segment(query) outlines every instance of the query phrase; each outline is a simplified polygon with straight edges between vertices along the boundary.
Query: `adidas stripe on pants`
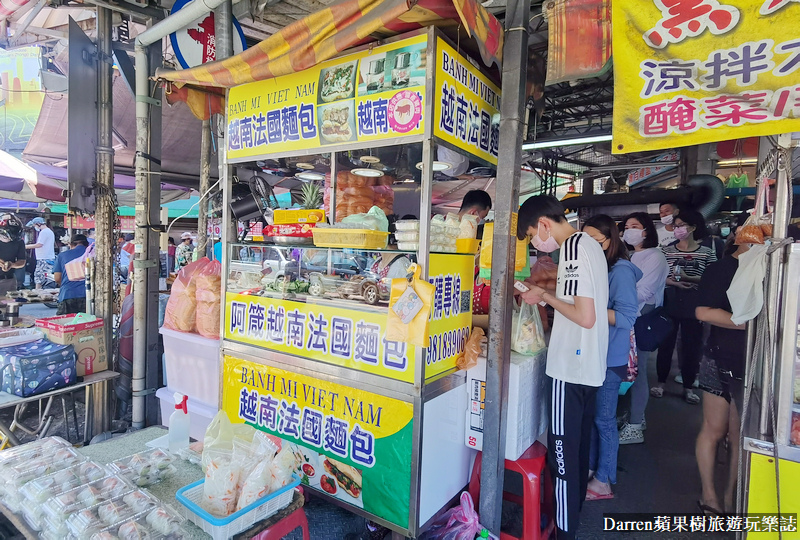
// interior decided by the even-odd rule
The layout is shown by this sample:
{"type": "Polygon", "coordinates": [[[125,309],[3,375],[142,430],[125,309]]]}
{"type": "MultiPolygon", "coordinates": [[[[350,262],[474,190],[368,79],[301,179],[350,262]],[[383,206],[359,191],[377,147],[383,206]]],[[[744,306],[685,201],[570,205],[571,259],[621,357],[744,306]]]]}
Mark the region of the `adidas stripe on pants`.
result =
{"type": "Polygon", "coordinates": [[[554,483],[556,535],[557,540],[574,539],[579,522],[579,514],[585,497],[588,480],[590,443],[592,426],[594,417],[597,388],[551,379],[551,406],[550,423],[548,431],[548,463],[554,483]]]}

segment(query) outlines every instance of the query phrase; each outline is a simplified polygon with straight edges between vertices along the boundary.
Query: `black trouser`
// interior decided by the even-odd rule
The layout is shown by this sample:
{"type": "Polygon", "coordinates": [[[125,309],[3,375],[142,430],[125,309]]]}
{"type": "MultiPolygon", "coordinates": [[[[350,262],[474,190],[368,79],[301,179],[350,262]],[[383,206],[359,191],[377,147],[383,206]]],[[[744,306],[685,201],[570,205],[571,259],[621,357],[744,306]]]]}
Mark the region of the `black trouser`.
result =
{"type": "Polygon", "coordinates": [[[57,315],[61,315],[81,313],[86,313],[86,297],[79,298],[67,299],[58,303],[57,315]]]}
{"type": "Polygon", "coordinates": [[[679,352],[679,363],[684,389],[691,389],[697,375],[703,351],[702,339],[703,335],[703,327],[702,322],[692,318],[685,318],[681,319],[674,319],[674,325],[672,331],[659,346],[657,358],[657,373],[659,383],[666,383],[671,368],[673,354],[679,329],[681,333],[681,346],[679,352]]]}
{"type": "Polygon", "coordinates": [[[579,515],[587,491],[591,434],[595,410],[597,388],[569,383],[552,378],[551,383],[551,403],[550,426],[548,432],[548,462],[554,485],[557,540],[574,539],[579,522],[579,515]]]}

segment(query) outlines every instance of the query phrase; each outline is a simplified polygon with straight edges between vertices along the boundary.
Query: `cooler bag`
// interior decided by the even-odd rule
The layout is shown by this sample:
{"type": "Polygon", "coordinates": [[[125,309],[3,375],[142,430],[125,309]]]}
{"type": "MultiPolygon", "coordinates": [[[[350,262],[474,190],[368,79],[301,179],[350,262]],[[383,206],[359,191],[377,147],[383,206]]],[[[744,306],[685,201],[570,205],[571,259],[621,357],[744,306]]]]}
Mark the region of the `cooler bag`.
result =
{"type": "Polygon", "coordinates": [[[77,379],[76,366],[76,356],[72,345],[59,345],[43,339],[32,342],[8,347],[0,348],[0,383],[3,391],[22,397],[29,397],[61,388],[75,383],[77,379]]]}

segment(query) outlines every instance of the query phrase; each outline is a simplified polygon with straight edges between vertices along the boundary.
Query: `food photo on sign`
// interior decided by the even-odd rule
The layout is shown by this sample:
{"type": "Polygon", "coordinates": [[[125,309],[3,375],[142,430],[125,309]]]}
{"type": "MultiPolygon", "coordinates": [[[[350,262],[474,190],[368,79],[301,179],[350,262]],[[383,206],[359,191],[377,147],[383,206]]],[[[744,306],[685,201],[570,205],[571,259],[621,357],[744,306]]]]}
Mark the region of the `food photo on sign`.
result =
{"type": "Polygon", "coordinates": [[[353,98],[355,93],[357,70],[357,61],[352,61],[346,63],[326,68],[320,71],[319,84],[318,104],[322,105],[336,101],[353,98]]]}
{"type": "Polygon", "coordinates": [[[321,128],[322,144],[336,144],[348,142],[356,140],[354,105],[354,100],[347,100],[349,101],[337,102],[319,107],[317,112],[321,128]]]}

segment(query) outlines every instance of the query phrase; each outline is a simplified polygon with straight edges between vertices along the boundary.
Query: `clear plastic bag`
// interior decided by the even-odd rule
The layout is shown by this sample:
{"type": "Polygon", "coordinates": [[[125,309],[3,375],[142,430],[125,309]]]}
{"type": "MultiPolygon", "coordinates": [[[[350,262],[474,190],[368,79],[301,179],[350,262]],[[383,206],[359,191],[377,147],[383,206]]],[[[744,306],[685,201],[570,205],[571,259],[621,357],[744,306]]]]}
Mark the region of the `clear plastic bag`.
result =
{"type": "Polygon", "coordinates": [[[538,258],[536,262],[531,269],[531,273],[530,280],[540,287],[549,290],[554,290],[556,287],[556,283],[558,272],[558,265],[548,256],[543,256],[538,258]]]}
{"type": "Polygon", "coordinates": [[[164,327],[173,330],[185,332],[194,332],[196,328],[196,313],[197,309],[196,290],[196,276],[203,267],[210,263],[208,257],[204,257],[182,268],[172,286],[170,298],[167,304],[164,321],[164,327]]]}
{"type": "Polygon", "coordinates": [[[197,304],[196,319],[197,332],[204,337],[219,340],[221,299],[221,262],[216,260],[207,264],[197,272],[196,283],[196,300],[197,304]]]}
{"type": "Polygon", "coordinates": [[[233,459],[233,452],[225,450],[218,450],[214,449],[208,451],[208,464],[206,472],[203,497],[200,505],[211,514],[220,517],[225,517],[235,512],[238,494],[237,487],[242,466],[233,459]]]}
{"type": "Polygon", "coordinates": [[[517,310],[512,317],[512,338],[511,349],[521,354],[530,356],[535,354],[545,348],[544,334],[537,306],[527,304],[526,302],[522,302],[518,312],[517,310]]]}
{"type": "Polygon", "coordinates": [[[477,366],[478,360],[482,353],[483,344],[486,340],[485,334],[482,328],[478,327],[474,327],[466,343],[464,354],[458,358],[457,363],[458,370],[467,370],[477,366]]]}
{"type": "Polygon", "coordinates": [[[469,493],[465,491],[461,493],[460,504],[445,513],[438,519],[434,523],[428,531],[422,535],[421,539],[428,540],[473,540],[479,535],[483,528],[480,523],[478,514],[476,513],[472,499],[469,493]]]}

